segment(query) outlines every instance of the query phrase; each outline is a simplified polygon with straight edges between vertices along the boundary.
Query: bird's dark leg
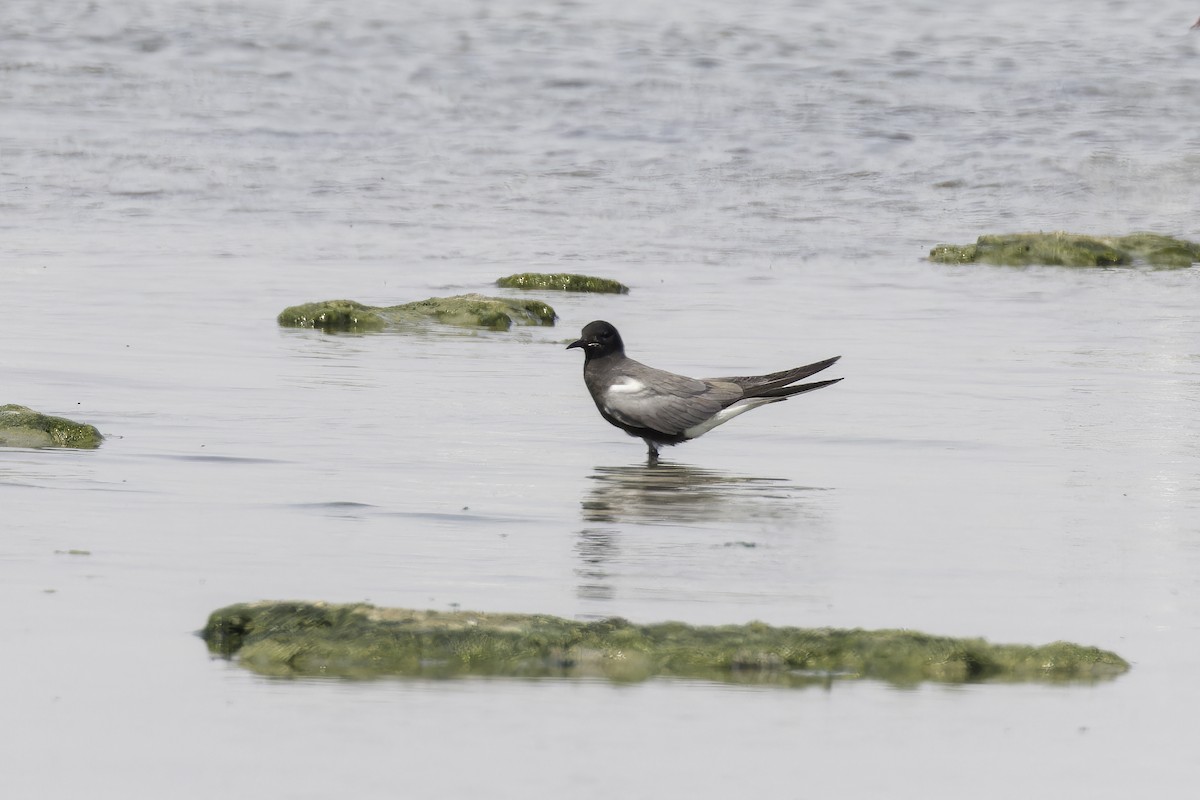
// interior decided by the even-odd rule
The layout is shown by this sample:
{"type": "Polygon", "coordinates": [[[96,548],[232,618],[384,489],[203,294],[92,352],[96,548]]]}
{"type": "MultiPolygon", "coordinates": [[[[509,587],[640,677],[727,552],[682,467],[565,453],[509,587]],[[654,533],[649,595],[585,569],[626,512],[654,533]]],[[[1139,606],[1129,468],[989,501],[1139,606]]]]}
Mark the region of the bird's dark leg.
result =
{"type": "Polygon", "coordinates": [[[659,452],[655,444],[649,440],[644,440],[648,447],[648,464],[652,466],[658,464],[659,452]]]}

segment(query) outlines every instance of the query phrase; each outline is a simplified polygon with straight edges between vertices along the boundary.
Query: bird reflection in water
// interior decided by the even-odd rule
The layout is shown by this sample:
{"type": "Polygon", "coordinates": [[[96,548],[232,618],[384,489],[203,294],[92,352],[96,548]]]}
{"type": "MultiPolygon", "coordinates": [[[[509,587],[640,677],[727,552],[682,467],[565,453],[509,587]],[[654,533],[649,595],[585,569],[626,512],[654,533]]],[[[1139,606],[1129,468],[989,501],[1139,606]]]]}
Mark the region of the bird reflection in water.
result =
{"type": "Polygon", "coordinates": [[[824,490],[798,486],[785,479],[745,476],[680,464],[660,463],[652,467],[638,466],[597,467],[590,479],[595,482],[582,500],[584,520],[595,523],[624,522],[691,525],[718,522],[780,521],[812,512],[806,505],[793,502],[800,495],[824,490]]]}
{"type": "Polygon", "coordinates": [[[604,564],[612,559],[617,552],[618,533],[612,529],[588,528],[580,531],[576,547],[581,564],[575,571],[580,580],[576,593],[580,598],[594,600],[612,600],[615,595],[615,589],[609,581],[610,575],[604,564]]]}
{"type": "MultiPolygon", "coordinates": [[[[619,572],[628,581],[631,571],[655,584],[669,574],[678,577],[679,570],[704,569],[715,556],[713,548],[743,547],[756,548],[762,537],[778,558],[777,537],[793,540],[798,532],[821,528],[822,504],[813,501],[822,489],[800,486],[782,478],[754,477],[672,463],[662,462],[650,467],[644,465],[596,467],[580,505],[586,526],[578,532],[575,548],[579,560],[577,594],[581,599],[605,601],[615,599],[619,572]],[[648,530],[636,531],[641,526],[680,528],[678,532],[650,535],[648,530]],[[720,538],[696,534],[697,529],[713,528],[720,538]]],[[[717,556],[715,563],[727,561],[717,556]]]]}

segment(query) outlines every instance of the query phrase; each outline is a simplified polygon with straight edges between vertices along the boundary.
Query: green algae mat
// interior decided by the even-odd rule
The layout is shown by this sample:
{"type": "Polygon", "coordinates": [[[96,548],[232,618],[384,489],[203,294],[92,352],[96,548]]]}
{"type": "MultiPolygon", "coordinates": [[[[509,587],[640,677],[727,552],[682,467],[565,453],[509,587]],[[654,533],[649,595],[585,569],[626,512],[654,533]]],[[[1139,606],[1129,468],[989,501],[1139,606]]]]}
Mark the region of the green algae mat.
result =
{"type": "Polygon", "coordinates": [[[905,686],[930,681],[953,683],[984,681],[1094,682],[1114,678],[1130,669],[1127,662],[1109,651],[1063,642],[1039,646],[992,644],[984,640],[933,636],[913,631],[774,627],[759,623],[698,628],[677,622],[641,625],[617,618],[588,623],[543,615],[428,611],[380,608],[369,605],[263,601],[232,605],[213,612],[201,633],[210,651],[265,676],[363,678],[406,676],[434,678],[481,676],[602,678],[622,682],[636,682],[659,676],[727,682],[801,686],[825,683],[832,679],[874,679],[905,686]]]}
{"type": "Polygon", "coordinates": [[[540,300],[500,298],[474,294],[446,297],[436,297],[395,306],[377,307],[345,299],[321,301],[288,307],[278,315],[277,320],[280,326],[316,328],[328,331],[364,332],[382,330],[389,327],[434,322],[454,326],[506,331],[514,325],[553,326],[557,316],[553,308],[540,300]]]}
{"type": "Polygon", "coordinates": [[[605,293],[626,294],[630,288],[615,280],[571,273],[520,273],[498,279],[496,283],[500,288],[532,289],[590,293],[605,293]]]}
{"type": "Polygon", "coordinates": [[[43,447],[96,448],[104,438],[94,426],[55,416],[47,415],[19,405],[0,405],[0,446],[39,448],[43,447]]]}
{"type": "Polygon", "coordinates": [[[1103,267],[1133,265],[1140,262],[1157,268],[1185,268],[1200,260],[1200,244],[1157,234],[1141,232],[1122,236],[1091,236],[1061,232],[1043,233],[981,235],[973,245],[939,244],[930,251],[929,259],[935,262],[955,264],[982,263],[1005,266],[1047,265],[1052,266],[1103,267]]]}

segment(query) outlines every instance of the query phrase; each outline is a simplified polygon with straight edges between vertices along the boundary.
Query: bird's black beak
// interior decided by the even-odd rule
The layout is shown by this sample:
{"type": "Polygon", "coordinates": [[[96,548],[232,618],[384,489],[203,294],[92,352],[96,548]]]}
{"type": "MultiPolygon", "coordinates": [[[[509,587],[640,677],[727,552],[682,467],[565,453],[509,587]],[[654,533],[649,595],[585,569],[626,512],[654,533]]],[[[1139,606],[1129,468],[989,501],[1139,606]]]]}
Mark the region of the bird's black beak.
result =
{"type": "Polygon", "coordinates": [[[566,349],[578,348],[582,348],[585,346],[585,342],[582,338],[567,345],[566,349]]]}

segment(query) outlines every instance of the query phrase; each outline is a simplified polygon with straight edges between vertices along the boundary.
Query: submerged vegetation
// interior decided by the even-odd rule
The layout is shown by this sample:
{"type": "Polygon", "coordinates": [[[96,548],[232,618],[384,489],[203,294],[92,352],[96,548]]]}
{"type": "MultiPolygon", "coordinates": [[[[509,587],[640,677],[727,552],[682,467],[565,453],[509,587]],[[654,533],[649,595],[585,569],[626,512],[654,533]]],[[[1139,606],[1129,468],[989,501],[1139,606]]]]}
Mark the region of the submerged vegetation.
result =
{"type": "Polygon", "coordinates": [[[561,273],[548,274],[544,273],[520,273],[498,279],[496,283],[502,288],[553,290],[575,292],[627,294],[630,290],[627,286],[615,280],[577,274],[561,273]]]}
{"type": "Polygon", "coordinates": [[[427,611],[299,602],[260,602],[234,605],[213,612],[201,633],[211,651],[264,675],[289,677],[318,676],[353,678],[404,676],[443,678],[462,676],[595,677],[628,682],[663,676],[730,682],[805,685],[839,679],[870,678],[905,686],[925,681],[1094,681],[1114,677],[1128,670],[1129,664],[1111,652],[1064,642],[1039,646],[990,644],[984,640],[933,636],[913,631],[774,627],[761,623],[700,628],[676,622],[639,625],[617,618],[588,623],[541,615],[427,611]]]}
{"type": "Polygon", "coordinates": [[[1145,232],[1116,237],[1108,236],[1096,237],[1062,232],[982,235],[975,244],[961,245],[939,244],[930,251],[930,261],[955,264],[982,263],[1007,266],[1046,265],[1097,267],[1131,265],[1140,261],[1155,267],[1170,268],[1188,267],[1200,260],[1200,244],[1181,239],[1145,232]]]}
{"type": "Polygon", "coordinates": [[[444,324],[465,327],[476,327],[494,330],[507,330],[513,325],[553,326],[557,316],[553,308],[542,301],[492,297],[476,294],[468,294],[448,297],[436,297],[400,305],[384,307],[369,306],[352,300],[328,300],[289,307],[277,316],[280,326],[318,328],[323,330],[364,332],[395,326],[433,321],[444,324]]]}
{"type": "Polygon", "coordinates": [[[38,448],[43,447],[96,448],[104,438],[94,426],[59,417],[47,415],[19,405],[10,404],[0,406],[0,446],[25,447],[38,448]]]}

